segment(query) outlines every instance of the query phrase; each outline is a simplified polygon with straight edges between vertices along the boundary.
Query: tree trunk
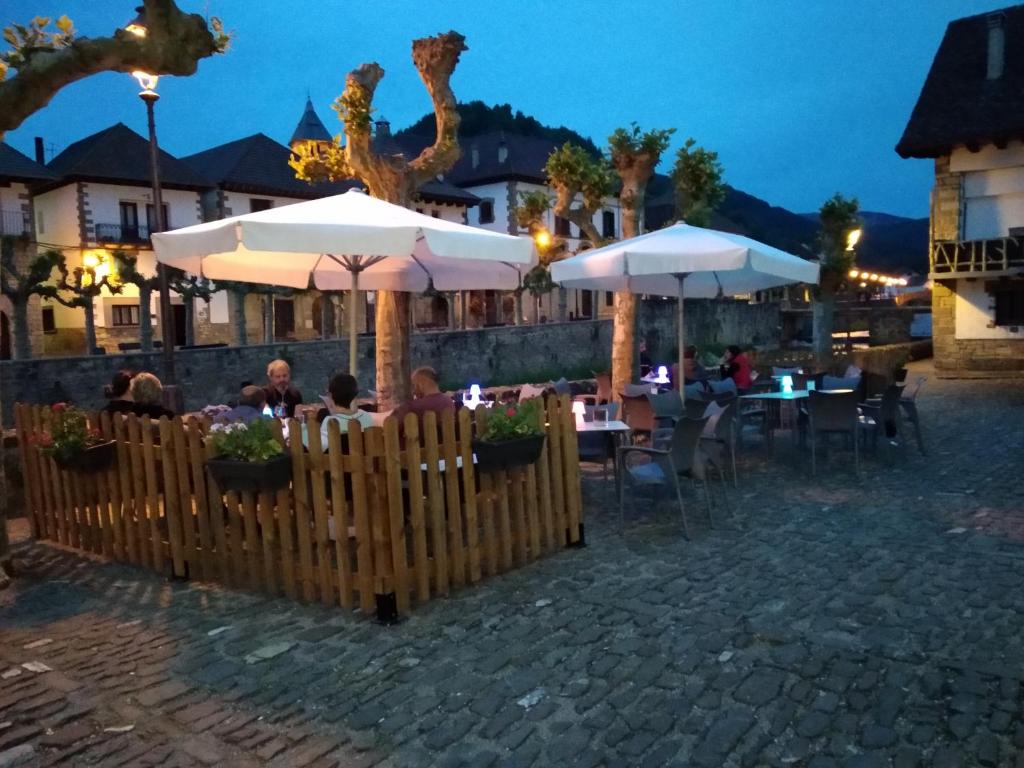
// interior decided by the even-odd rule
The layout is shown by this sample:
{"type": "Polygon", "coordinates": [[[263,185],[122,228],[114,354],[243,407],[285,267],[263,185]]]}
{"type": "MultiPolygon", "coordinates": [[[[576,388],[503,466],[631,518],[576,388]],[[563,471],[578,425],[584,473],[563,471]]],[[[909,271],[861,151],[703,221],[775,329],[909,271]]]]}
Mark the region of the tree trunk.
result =
{"type": "Polygon", "coordinates": [[[532,324],[539,324],[540,320],[540,302],[541,300],[539,296],[535,296],[531,294],[532,314],[532,324]]]}
{"type": "Polygon", "coordinates": [[[151,306],[152,286],[148,284],[138,286],[139,296],[139,332],[140,346],[142,351],[152,351],[153,347],[153,332],[151,306]]]}
{"type": "Polygon", "coordinates": [[[832,361],[833,355],[832,334],[834,329],[835,295],[826,295],[820,297],[812,303],[813,341],[813,345],[815,356],[820,363],[827,364],[832,361]]]}
{"type": "Polygon", "coordinates": [[[233,330],[234,342],[236,346],[243,346],[247,345],[247,331],[245,309],[246,294],[241,292],[233,291],[230,295],[234,299],[231,310],[233,330]]]}
{"type": "Polygon", "coordinates": [[[264,343],[271,344],[275,341],[274,322],[274,295],[269,293],[264,295],[263,309],[264,321],[264,343]]]}
{"type": "Polygon", "coordinates": [[[32,355],[28,318],[28,297],[11,296],[12,314],[13,358],[19,360],[30,359],[32,355]]]}
{"type": "Polygon", "coordinates": [[[97,344],[94,311],[94,301],[90,296],[86,304],[83,308],[85,315],[86,354],[90,356],[94,354],[97,344]]]}
{"type": "Polygon", "coordinates": [[[376,324],[375,332],[376,346],[376,387],[379,410],[389,410],[409,400],[411,395],[411,374],[409,325],[410,319],[410,294],[393,291],[377,291],[375,312],[376,324]]]}
{"type": "MultiPolygon", "coordinates": [[[[0,504],[0,591],[10,584],[10,578],[15,574],[11,556],[7,525],[8,491],[7,486],[5,465],[6,451],[5,442],[0,438],[0,498],[4,499],[6,503],[0,504]]],[[[0,413],[2,413],[2,394],[0,394],[0,413]]],[[[31,510],[26,512],[31,515],[31,510]]]]}
{"type": "Polygon", "coordinates": [[[467,329],[470,298],[468,291],[463,290],[459,292],[459,328],[463,330],[467,329]]]}
{"type": "Polygon", "coordinates": [[[333,321],[333,306],[331,296],[326,293],[321,293],[320,299],[321,317],[321,338],[325,340],[332,338],[334,336],[333,321]]]}
{"type": "Polygon", "coordinates": [[[523,325],[525,312],[523,300],[524,293],[521,291],[516,293],[515,298],[514,310],[515,314],[514,321],[514,325],[519,326],[523,325]]]}
{"type": "Polygon", "coordinates": [[[185,346],[195,346],[195,297],[183,296],[184,310],[185,336],[185,346]]]}
{"type": "Polygon", "coordinates": [[[558,311],[557,318],[559,322],[566,322],[568,315],[568,289],[559,286],[558,291],[558,311]]]}
{"type": "Polygon", "coordinates": [[[449,330],[455,330],[457,326],[456,319],[456,292],[449,292],[446,294],[447,308],[447,326],[449,330]]]}

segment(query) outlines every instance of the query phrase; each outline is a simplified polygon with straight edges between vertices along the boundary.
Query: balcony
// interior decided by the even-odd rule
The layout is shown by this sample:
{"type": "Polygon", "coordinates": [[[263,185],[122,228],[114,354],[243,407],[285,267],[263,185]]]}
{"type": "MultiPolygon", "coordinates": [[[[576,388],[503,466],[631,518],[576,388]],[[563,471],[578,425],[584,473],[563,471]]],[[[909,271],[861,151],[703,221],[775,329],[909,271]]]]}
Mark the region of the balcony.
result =
{"type": "Polygon", "coordinates": [[[10,235],[19,236],[31,233],[31,220],[29,216],[26,212],[19,210],[0,210],[0,235],[10,235]]]}
{"type": "Polygon", "coordinates": [[[94,225],[95,235],[95,240],[102,245],[148,246],[150,241],[150,231],[148,226],[142,224],[132,225],[98,223],[94,225]]]}
{"type": "Polygon", "coordinates": [[[935,241],[931,254],[930,277],[934,279],[945,279],[975,277],[997,277],[1024,274],[1024,237],[1015,236],[984,240],[958,241],[935,241]]]}

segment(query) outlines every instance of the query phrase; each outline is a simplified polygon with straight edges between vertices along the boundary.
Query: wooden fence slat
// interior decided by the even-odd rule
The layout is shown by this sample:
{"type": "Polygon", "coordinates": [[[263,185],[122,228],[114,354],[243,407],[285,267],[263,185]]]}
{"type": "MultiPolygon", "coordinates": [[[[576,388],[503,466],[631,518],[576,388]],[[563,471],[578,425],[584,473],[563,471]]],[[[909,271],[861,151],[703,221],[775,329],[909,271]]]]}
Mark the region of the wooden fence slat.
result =
{"type": "Polygon", "coordinates": [[[186,574],[183,537],[181,504],[189,499],[187,492],[184,496],[177,493],[178,485],[175,440],[172,423],[166,416],[162,416],[157,423],[160,437],[160,452],[163,483],[163,504],[164,518],[171,555],[172,575],[183,578],[186,574]]]}
{"type": "Polygon", "coordinates": [[[225,554],[225,558],[230,558],[231,570],[231,584],[238,587],[244,587],[247,583],[247,570],[245,558],[243,513],[238,492],[231,490],[225,493],[224,499],[228,514],[227,534],[229,552],[225,554]]]}
{"type": "Polygon", "coordinates": [[[304,600],[311,602],[316,599],[316,583],[313,563],[308,489],[309,485],[309,463],[300,437],[301,431],[297,421],[291,418],[288,423],[293,465],[293,508],[299,554],[300,573],[304,600]]]}
{"type": "Polygon", "coordinates": [[[425,454],[430,527],[430,541],[433,558],[435,590],[444,595],[449,594],[449,571],[447,533],[445,518],[445,503],[439,466],[440,458],[438,443],[438,425],[436,412],[427,412],[424,416],[423,428],[424,454],[425,454]]]}
{"type": "Polygon", "coordinates": [[[273,494],[266,490],[258,495],[258,538],[262,546],[263,575],[264,589],[269,595],[277,595],[279,591],[277,573],[277,555],[276,526],[274,518],[275,507],[273,494]]]}
{"type": "Polygon", "coordinates": [[[367,498],[370,515],[370,527],[374,550],[374,590],[376,595],[385,595],[394,592],[394,563],[391,546],[390,523],[390,514],[388,504],[387,471],[383,463],[384,446],[383,429],[369,428],[364,435],[364,447],[369,471],[367,475],[367,498]]]}
{"type": "Polygon", "coordinates": [[[340,426],[336,420],[332,420],[328,425],[328,463],[331,485],[331,515],[334,522],[335,536],[335,556],[339,602],[342,607],[352,608],[354,603],[354,591],[352,562],[350,550],[350,540],[351,516],[345,489],[345,474],[343,465],[340,426]]]}
{"type": "MultiPolygon", "coordinates": [[[[457,444],[455,426],[455,413],[449,409],[441,414],[442,442],[441,446],[442,455],[445,465],[445,479],[448,503],[447,508],[448,519],[447,521],[449,562],[452,585],[458,587],[465,584],[466,570],[462,531],[462,507],[459,483],[460,473],[457,467],[457,444]]],[[[467,494],[473,492],[473,488],[465,487],[462,491],[467,494]]]]}
{"type": "Polygon", "coordinates": [[[323,452],[326,447],[322,445],[320,427],[314,423],[309,425],[308,434],[309,451],[306,455],[309,465],[309,475],[312,488],[315,560],[319,581],[319,591],[321,602],[328,605],[334,602],[333,588],[334,584],[334,575],[332,559],[332,551],[329,534],[326,486],[327,479],[324,473],[327,466],[327,458],[323,452]]]}
{"type": "MultiPolygon", "coordinates": [[[[211,474],[204,467],[204,475],[207,491],[209,514],[216,554],[214,560],[218,567],[220,579],[225,584],[234,584],[226,529],[228,510],[222,492],[211,474]]],[[[206,441],[203,445],[203,452],[206,460],[213,458],[213,445],[206,441]]]]}
{"type": "Polygon", "coordinates": [[[262,550],[259,539],[256,510],[256,493],[249,491],[244,491],[239,494],[243,516],[244,542],[247,582],[251,590],[260,590],[263,585],[261,562],[262,558],[262,550]]]}
{"type": "MultiPolygon", "coordinates": [[[[276,497],[276,513],[278,537],[280,544],[280,557],[281,579],[285,593],[290,599],[298,599],[298,593],[294,560],[295,551],[293,534],[294,528],[292,497],[292,491],[289,486],[278,490],[276,497]]],[[[276,439],[284,446],[282,423],[276,419],[270,423],[276,439]]],[[[293,466],[293,480],[295,475],[293,466]]]]}
{"type": "Polygon", "coordinates": [[[203,434],[206,425],[197,421],[192,423],[186,433],[188,445],[188,456],[193,487],[194,506],[197,526],[199,531],[199,562],[201,575],[204,580],[213,580],[215,576],[211,509],[208,502],[209,496],[206,480],[203,434]]]}
{"type": "Polygon", "coordinates": [[[133,501],[133,508],[136,520],[135,531],[137,538],[137,552],[139,564],[145,567],[150,567],[152,562],[152,550],[147,537],[149,526],[145,488],[145,476],[143,464],[142,443],[140,421],[136,415],[127,415],[126,422],[129,442],[127,448],[131,462],[131,473],[133,501]]]}
{"type": "Polygon", "coordinates": [[[193,484],[190,480],[190,470],[187,432],[197,430],[198,426],[191,424],[186,425],[181,417],[176,417],[171,421],[170,430],[173,436],[173,455],[179,500],[178,509],[179,519],[178,523],[182,538],[181,543],[183,558],[187,565],[187,576],[198,576],[201,572],[200,559],[196,541],[196,526],[195,501],[197,494],[193,493],[193,484]]]}
{"type": "Polygon", "coordinates": [[[580,525],[582,521],[582,511],[578,447],[575,425],[575,417],[571,410],[571,403],[568,395],[560,395],[559,400],[560,423],[562,427],[563,466],[566,489],[567,526],[569,530],[567,543],[576,544],[580,539],[580,525]]]}
{"type": "Polygon", "coordinates": [[[37,490],[38,475],[35,469],[33,461],[30,457],[30,453],[35,453],[36,449],[32,442],[32,438],[25,422],[25,405],[17,404],[14,410],[15,426],[23,472],[25,492],[26,510],[30,525],[30,533],[33,538],[40,538],[40,533],[45,531],[45,525],[41,525],[42,519],[42,511],[37,490]]]}
{"type": "MultiPolygon", "coordinates": [[[[115,446],[115,459],[109,471],[105,473],[106,491],[110,507],[109,512],[110,527],[113,539],[113,550],[115,559],[123,562],[127,560],[127,555],[124,536],[124,528],[122,500],[120,481],[120,463],[119,446],[115,446]]],[[[101,432],[106,440],[115,440],[116,436],[113,428],[112,414],[103,410],[99,415],[101,432]]]]}
{"type": "Polygon", "coordinates": [[[541,537],[542,533],[538,505],[537,464],[530,464],[525,471],[525,487],[527,526],[529,541],[529,560],[536,560],[541,555],[541,537]]]}
{"type": "Polygon", "coordinates": [[[384,423],[384,445],[383,460],[385,465],[386,505],[380,512],[387,512],[387,526],[389,533],[392,567],[397,609],[400,615],[408,614],[410,604],[410,598],[408,582],[408,561],[404,519],[401,450],[396,419],[389,417],[384,423]]]}
{"type": "MultiPolygon", "coordinates": [[[[50,476],[48,459],[34,449],[32,453],[38,477],[38,484],[45,522],[43,527],[49,540],[64,542],[63,524],[58,513],[58,504],[54,496],[52,480],[50,476]]],[[[43,428],[41,410],[38,406],[24,406],[27,419],[31,433],[34,437],[38,437],[43,428]]]]}
{"type": "Polygon", "coordinates": [[[419,418],[416,414],[410,413],[405,416],[404,429],[406,451],[405,472],[408,486],[409,520],[412,529],[413,567],[415,578],[417,599],[426,602],[430,597],[430,563],[428,557],[426,522],[424,509],[423,476],[425,467],[421,467],[421,438],[419,426],[419,418]]]}
{"type": "Polygon", "coordinates": [[[357,544],[357,580],[361,610],[364,615],[372,615],[375,607],[376,569],[374,545],[372,537],[367,495],[367,470],[362,431],[358,422],[353,422],[349,427],[348,435],[349,453],[352,459],[352,502],[357,544]]]}
{"type": "Polygon", "coordinates": [[[566,542],[566,513],[565,484],[563,472],[561,439],[562,431],[559,427],[559,413],[558,402],[556,396],[550,396],[547,400],[547,412],[548,456],[550,463],[550,473],[552,489],[552,502],[555,533],[555,547],[563,547],[566,542]]]}
{"type": "Polygon", "coordinates": [[[103,555],[108,558],[114,559],[114,543],[113,528],[111,518],[111,508],[107,480],[110,473],[105,471],[94,473],[92,480],[94,487],[96,503],[95,510],[99,521],[103,555]]]}
{"type": "Polygon", "coordinates": [[[462,460],[461,474],[464,490],[462,495],[466,533],[466,548],[468,552],[468,560],[469,582],[474,583],[481,580],[480,523],[477,508],[476,479],[476,470],[473,460],[472,438],[473,434],[473,420],[468,409],[462,408],[458,414],[458,431],[459,453],[462,460]]]}
{"type": "MultiPolygon", "coordinates": [[[[498,540],[496,534],[495,520],[494,477],[492,472],[478,472],[477,476],[480,491],[477,496],[478,502],[478,513],[482,520],[484,553],[486,557],[487,569],[487,575],[492,576],[498,573],[498,540]]],[[[477,406],[475,414],[477,433],[482,435],[486,428],[486,409],[482,406],[477,406]]]]}
{"type": "Polygon", "coordinates": [[[147,504],[148,532],[150,537],[152,558],[151,567],[158,572],[163,573],[164,569],[164,556],[161,520],[160,497],[156,471],[156,457],[153,438],[153,423],[148,415],[144,415],[141,419],[140,427],[142,442],[142,451],[144,463],[147,504]]]}
{"type": "Polygon", "coordinates": [[[121,515],[124,532],[125,551],[129,562],[137,565],[141,563],[139,552],[139,537],[136,513],[136,506],[140,497],[134,492],[133,477],[133,458],[129,446],[129,429],[125,418],[118,416],[112,423],[115,438],[117,442],[117,466],[118,484],[121,500],[121,515]]]}
{"type": "Polygon", "coordinates": [[[500,562],[501,571],[507,571],[511,569],[513,564],[512,552],[513,548],[510,507],[509,478],[507,470],[499,470],[493,474],[493,482],[498,504],[498,530],[500,562]]]}
{"type": "Polygon", "coordinates": [[[516,565],[522,567],[527,561],[528,536],[526,519],[525,488],[525,467],[518,467],[510,471],[512,506],[512,523],[514,542],[514,553],[516,565]]]}

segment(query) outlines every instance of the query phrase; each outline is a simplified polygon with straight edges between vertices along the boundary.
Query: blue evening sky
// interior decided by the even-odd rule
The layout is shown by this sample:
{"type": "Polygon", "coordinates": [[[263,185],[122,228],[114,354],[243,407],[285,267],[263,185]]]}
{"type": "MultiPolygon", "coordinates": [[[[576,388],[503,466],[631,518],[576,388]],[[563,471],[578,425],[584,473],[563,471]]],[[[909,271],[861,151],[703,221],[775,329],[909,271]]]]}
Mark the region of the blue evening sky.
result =
{"type": "MultiPolygon", "coordinates": [[[[160,146],[177,155],[186,154],[259,132],[286,143],[301,113],[307,90],[331,133],[341,130],[330,104],[343,88],[345,72],[362,62],[376,60],[388,72],[375,99],[378,110],[398,130],[431,108],[411,61],[410,44],[413,38],[454,29],[465,35],[468,45],[452,81],[458,99],[510,104],[547,124],[571,126],[603,147],[610,132],[635,120],[643,127],[676,127],[673,150],[688,136],[719,152],[727,181],[739,189],[798,212],[813,211],[836,190],[860,198],[862,209],[927,217],[932,161],[900,159],[894,151],[949,20],[1002,7],[998,0],[686,0],[646,2],[506,0],[304,0],[178,0],[184,10],[221,16],[235,37],[229,54],[202,61],[195,77],[161,79],[157,119],[160,146]]],[[[34,135],[57,149],[120,120],[144,135],[146,114],[130,76],[107,73],[71,85],[6,138],[15,147],[31,156],[34,135]]],[[[81,35],[104,36],[133,16],[133,0],[3,0],[0,25],[38,15],[70,14],[81,35]]]]}

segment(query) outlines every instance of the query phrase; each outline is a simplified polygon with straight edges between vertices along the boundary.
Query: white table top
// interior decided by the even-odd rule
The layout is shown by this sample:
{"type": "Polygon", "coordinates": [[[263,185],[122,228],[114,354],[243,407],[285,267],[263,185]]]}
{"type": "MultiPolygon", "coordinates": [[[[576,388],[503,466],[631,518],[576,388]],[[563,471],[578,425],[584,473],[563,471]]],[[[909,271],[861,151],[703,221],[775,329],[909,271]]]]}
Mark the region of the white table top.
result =
{"type": "MultiPolygon", "coordinates": [[[[805,399],[809,397],[809,390],[795,390],[791,392],[776,392],[756,393],[741,395],[739,399],[758,400],[794,400],[805,399]]],[[[839,394],[852,392],[855,390],[847,389],[833,389],[829,390],[817,390],[821,392],[831,394],[839,394]]]]}
{"type": "Polygon", "coordinates": [[[631,431],[631,428],[623,421],[616,420],[612,421],[586,421],[577,423],[577,433],[603,432],[618,432],[631,431]]]}

